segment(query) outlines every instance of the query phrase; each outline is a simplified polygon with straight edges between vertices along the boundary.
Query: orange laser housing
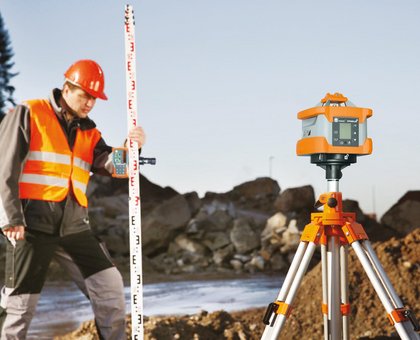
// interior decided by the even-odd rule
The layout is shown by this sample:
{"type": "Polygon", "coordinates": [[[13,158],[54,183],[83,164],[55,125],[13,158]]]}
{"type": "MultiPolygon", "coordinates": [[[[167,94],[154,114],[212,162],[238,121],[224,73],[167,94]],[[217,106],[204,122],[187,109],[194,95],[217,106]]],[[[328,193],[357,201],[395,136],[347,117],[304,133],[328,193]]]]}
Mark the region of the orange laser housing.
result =
{"type": "MultiPolygon", "coordinates": [[[[335,118],[347,118],[345,117],[357,118],[359,124],[365,124],[367,119],[372,116],[372,109],[366,108],[362,108],[351,106],[342,106],[351,102],[348,102],[348,98],[339,93],[332,94],[328,93],[321,101],[322,106],[318,106],[301,111],[297,115],[298,119],[303,120],[314,118],[321,115],[325,117],[328,123],[332,124],[335,118]]],[[[371,138],[366,138],[363,144],[358,146],[335,146],[329,143],[327,136],[307,136],[297,141],[296,152],[298,156],[305,155],[329,153],[330,154],[349,154],[366,155],[372,153],[372,147],[373,143],[371,138]]]]}

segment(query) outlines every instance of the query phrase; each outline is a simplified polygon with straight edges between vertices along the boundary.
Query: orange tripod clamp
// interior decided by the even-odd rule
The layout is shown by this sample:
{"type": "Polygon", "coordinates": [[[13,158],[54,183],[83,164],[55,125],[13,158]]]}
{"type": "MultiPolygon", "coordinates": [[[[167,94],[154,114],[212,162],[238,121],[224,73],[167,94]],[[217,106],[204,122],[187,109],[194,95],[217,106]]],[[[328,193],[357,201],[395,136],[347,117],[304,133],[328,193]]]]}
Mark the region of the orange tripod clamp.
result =
{"type": "Polygon", "coordinates": [[[274,316],[272,323],[271,321],[271,325],[273,325],[277,316],[277,315],[282,314],[288,317],[290,316],[292,309],[292,307],[288,304],[282,301],[276,301],[274,302],[269,304],[263,319],[264,324],[269,325],[270,325],[270,321],[272,313],[273,314],[275,314],[275,318],[274,316]]]}

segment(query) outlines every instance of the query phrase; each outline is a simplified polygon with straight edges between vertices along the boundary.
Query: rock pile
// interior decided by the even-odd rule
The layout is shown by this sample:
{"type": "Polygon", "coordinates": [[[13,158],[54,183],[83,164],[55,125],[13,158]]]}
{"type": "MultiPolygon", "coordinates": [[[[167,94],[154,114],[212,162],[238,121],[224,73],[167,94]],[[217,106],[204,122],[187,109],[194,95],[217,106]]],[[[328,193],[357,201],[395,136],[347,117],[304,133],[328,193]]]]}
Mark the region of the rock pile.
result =
{"type": "Polygon", "coordinates": [[[395,204],[387,211],[381,219],[381,223],[385,226],[393,231],[396,235],[401,236],[405,235],[410,232],[416,229],[420,228],[420,191],[409,191],[395,204]]]}
{"type": "MultiPolygon", "coordinates": [[[[208,192],[201,200],[196,192],[181,194],[170,188],[161,188],[142,177],[142,227],[144,263],[144,271],[149,274],[163,274],[167,275],[211,272],[226,273],[230,272],[241,273],[284,271],[288,268],[299,242],[301,232],[306,224],[310,222],[310,213],[314,211],[315,194],[311,186],[287,189],[282,192],[277,182],[269,178],[259,178],[242,184],[225,193],[216,193],[208,192]]],[[[105,243],[120,269],[125,270],[129,253],[128,236],[127,181],[101,177],[94,177],[89,191],[90,201],[90,217],[92,228],[105,243]]],[[[394,235],[404,235],[411,228],[404,226],[399,230],[396,222],[401,214],[408,216],[404,207],[420,204],[420,201],[413,201],[412,194],[409,199],[401,201],[382,219],[388,224],[384,227],[362,212],[356,201],[347,200],[343,202],[344,211],[355,211],[358,222],[363,224],[371,240],[385,240],[394,235]]],[[[415,221],[413,216],[406,224],[415,221]]]]}
{"type": "MultiPolygon", "coordinates": [[[[218,273],[223,274],[234,273],[281,272],[287,270],[298,244],[301,231],[309,221],[315,200],[314,189],[310,186],[281,190],[277,182],[269,178],[261,178],[240,184],[227,193],[216,193],[208,192],[201,200],[196,192],[181,194],[169,187],[162,188],[141,176],[142,202],[143,270],[148,275],[167,275],[201,273],[218,273]]],[[[93,176],[88,189],[90,222],[93,230],[105,243],[117,265],[123,273],[127,273],[129,268],[128,192],[126,180],[97,176],[93,176]]],[[[356,201],[343,200],[344,211],[355,211],[358,222],[362,223],[371,239],[385,241],[394,235],[402,236],[419,226],[420,191],[411,191],[399,200],[383,217],[380,224],[362,212],[356,201]]],[[[4,258],[4,251],[0,251],[0,265],[4,258]]],[[[51,274],[60,269],[53,264],[51,274]]],[[[4,246],[4,240],[0,237],[0,248],[4,246]]]]}
{"type": "MultiPolygon", "coordinates": [[[[182,195],[168,188],[160,189],[144,179],[146,190],[142,182],[143,212],[142,217],[143,247],[145,270],[151,273],[160,273],[168,275],[201,272],[245,272],[278,271],[286,269],[299,242],[300,232],[309,221],[314,199],[314,192],[310,186],[285,190],[282,194],[277,182],[269,178],[259,178],[254,181],[243,183],[227,193],[207,193],[202,200],[193,192],[182,195]]],[[[107,178],[92,179],[93,185],[90,191],[90,219],[92,227],[97,234],[106,244],[111,254],[119,264],[127,263],[128,250],[128,223],[127,194],[122,182],[107,178]]]]}

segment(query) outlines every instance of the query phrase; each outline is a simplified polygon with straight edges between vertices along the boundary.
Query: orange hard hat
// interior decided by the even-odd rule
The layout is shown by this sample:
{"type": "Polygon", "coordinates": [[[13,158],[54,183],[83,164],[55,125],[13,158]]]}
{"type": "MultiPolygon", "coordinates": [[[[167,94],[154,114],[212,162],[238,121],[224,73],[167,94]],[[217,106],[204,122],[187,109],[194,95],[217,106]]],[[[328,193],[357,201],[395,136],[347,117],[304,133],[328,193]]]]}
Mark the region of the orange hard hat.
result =
{"type": "Polygon", "coordinates": [[[105,86],[104,74],[101,67],[95,61],[87,59],[83,59],[85,60],[80,60],[71,65],[68,69],[64,74],[66,80],[75,85],[78,86],[89,94],[96,98],[99,98],[104,100],[108,99],[104,92],[104,84],[105,86]]]}

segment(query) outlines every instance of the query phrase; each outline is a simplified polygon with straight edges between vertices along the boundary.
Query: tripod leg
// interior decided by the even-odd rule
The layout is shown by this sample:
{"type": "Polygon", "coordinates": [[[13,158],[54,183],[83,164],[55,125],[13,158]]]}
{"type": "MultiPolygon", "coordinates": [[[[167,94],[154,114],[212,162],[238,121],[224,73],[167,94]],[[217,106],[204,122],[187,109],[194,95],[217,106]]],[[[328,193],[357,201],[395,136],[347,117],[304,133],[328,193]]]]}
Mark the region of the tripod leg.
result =
{"type": "Polygon", "coordinates": [[[278,301],[285,301],[287,295],[292,284],[294,279],[295,279],[296,273],[301,263],[307,247],[307,243],[305,242],[300,242],[300,243],[291,264],[285,279],[283,283],[279,294],[277,298],[278,301]]]}
{"type": "Polygon", "coordinates": [[[270,310],[271,303],[264,319],[266,326],[261,339],[262,340],[273,340],[277,339],[286,319],[291,304],[295,296],[306,271],[309,265],[311,259],[316,248],[316,244],[313,242],[301,242],[289,270],[282,288],[276,302],[283,303],[287,310],[285,313],[276,313],[276,311],[270,310]]]}
{"type": "Polygon", "coordinates": [[[321,244],[321,254],[322,276],[322,301],[323,307],[322,312],[323,310],[324,332],[324,340],[328,340],[329,338],[328,312],[325,307],[329,306],[328,305],[328,274],[327,251],[327,245],[325,244],[321,244]]]}
{"type": "MultiPolygon", "coordinates": [[[[381,264],[370,242],[367,240],[362,243],[376,272],[381,281],[381,282],[393,304],[395,309],[404,309],[404,305],[398,295],[389,279],[389,278],[381,264]]],[[[415,334],[411,339],[415,339],[420,340],[420,335],[413,331],[419,331],[419,327],[418,323],[413,313],[413,320],[409,320],[412,322],[402,322],[402,324],[406,330],[408,334],[415,334]],[[418,329],[414,329],[415,326],[418,329]],[[414,324],[417,323],[417,325],[414,324]]]]}
{"type": "Polygon", "coordinates": [[[393,305],[397,308],[399,307],[403,307],[403,303],[394,289],[376,254],[373,249],[369,241],[363,241],[363,245],[370,260],[373,265],[376,272],[378,276],[381,280],[382,284],[387,291],[388,295],[392,300],[393,305]]]}
{"type": "MultiPolygon", "coordinates": [[[[288,271],[279,293],[276,301],[285,301],[287,295],[290,289],[290,287],[295,278],[297,270],[301,264],[304,255],[308,244],[307,242],[300,242],[297,250],[288,271]]],[[[271,339],[272,328],[266,326],[263,334],[261,339],[271,339]]],[[[267,324],[273,324],[276,317],[276,313],[272,315],[269,315],[270,319],[263,321],[267,324]]]]}
{"type": "MultiPolygon", "coordinates": [[[[395,291],[390,281],[372,248],[369,241],[365,241],[361,244],[358,240],[351,244],[368,277],[374,288],[381,302],[385,308],[386,312],[390,315],[397,309],[403,308],[402,303],[395,291]]],[[[409,320],[401,322],[395,322],[394,326],[398,333],[401,339],[406,340],[420,339],[419,335],[414,330],[409,320]]]]}
{"type": "Polygon", "coordinates": [[[331,236],[328,240],[328,251],[327,255],[328,263],[328,309],[329,331],[330,339],[335,340],[341,339],[341,318],[340,299],[339,260],[339,237],[335,236],[331,236]]]}
{"type": "Polygon", "coordinates": [[[340,274],[341,296],[341,306],[343,307],[342,311],[342,320],[343,340],[349,340],[349,298],[348,281],[349,283],[348,276],[348,245],[340,245],[340,274]]]}

